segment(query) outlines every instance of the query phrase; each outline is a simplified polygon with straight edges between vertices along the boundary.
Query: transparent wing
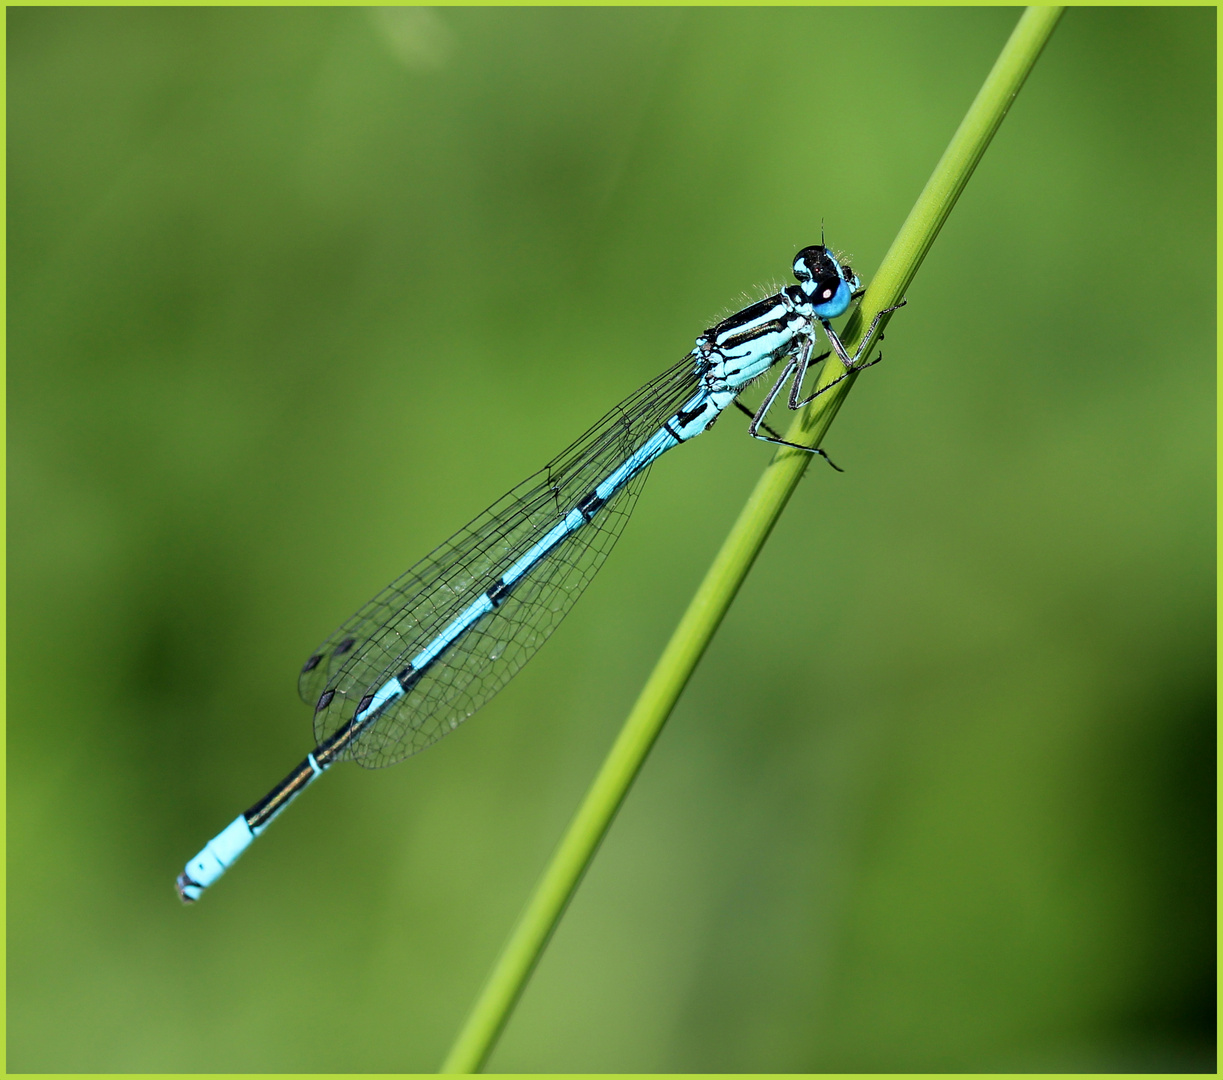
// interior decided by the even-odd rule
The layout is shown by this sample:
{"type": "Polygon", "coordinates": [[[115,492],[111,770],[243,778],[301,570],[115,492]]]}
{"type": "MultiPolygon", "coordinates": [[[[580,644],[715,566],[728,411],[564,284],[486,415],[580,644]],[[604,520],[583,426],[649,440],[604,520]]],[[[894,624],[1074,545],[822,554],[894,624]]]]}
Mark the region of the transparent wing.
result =
{"type": "MultiPolygon", "coordinates": [[[[327,703],[315,712],[315,737],[320,744],[351,721],[359,701],[394,677],[461,612],[485,593],[496,580],[692,397],[700,380],[690,355],[624,400],[542,470],[517,486],[367,603],[312,654],[302,669],[298,689],[306,704],[327,703]]],[[[458,638],[413,686],[353,739],[343,754],[370,768],[389,765],[428,746],[462,722],[502,688],[546,640],[603,563],[627,521],[646,474],[645,469],[517,582],[503,602],[458,638]]]]}

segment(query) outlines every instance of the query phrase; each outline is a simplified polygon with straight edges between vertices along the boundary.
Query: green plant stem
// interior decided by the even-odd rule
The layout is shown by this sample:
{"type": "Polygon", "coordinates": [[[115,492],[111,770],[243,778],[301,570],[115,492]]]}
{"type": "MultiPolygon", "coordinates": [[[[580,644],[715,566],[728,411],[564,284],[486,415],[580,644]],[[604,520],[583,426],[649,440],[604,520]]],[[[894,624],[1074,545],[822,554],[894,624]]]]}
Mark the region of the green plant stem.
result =
{"type": "MultiPolygon", "coordinates": [[[[766,468],[667,645],[512,934],[441,1070],[445,1072],[475,1072],[482,1068],[534,968],[673,707],[813,455],[782,448],[766,468]]],[[[899,302],[1058,21],[1062,8],[1027,8],[889,250],[842,337],[851,352],[863,344],[865,317],[899,302]]],[[[852,375],[818,398],[797,416],[785,438],[806,446],[818,446],[857,376],[852,375]]],[[[825,364],[817,387],[829,384],[840,372],[835,360],[825,364]]],[[[875,332],[880,334],[889,316],[884,316],[875,332]]]]}

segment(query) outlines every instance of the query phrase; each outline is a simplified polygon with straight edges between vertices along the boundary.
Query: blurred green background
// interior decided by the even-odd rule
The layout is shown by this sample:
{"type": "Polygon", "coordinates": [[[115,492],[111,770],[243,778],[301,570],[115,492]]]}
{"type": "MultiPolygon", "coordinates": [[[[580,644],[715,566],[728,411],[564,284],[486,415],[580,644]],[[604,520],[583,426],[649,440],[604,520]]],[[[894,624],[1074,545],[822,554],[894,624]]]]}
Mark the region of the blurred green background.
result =
{"type": "MultiPolygon", "coordinates": [[[[171,882],[191,854],[287,771],[312,744],[295,674],[312,647],[367,598],[684,351],[706,325],[786,280],[793,253],[826,231],[868,280],[1018,17],[1016,9],[43,9],[8,10],[9,354],[8,1069],[15,1071],[418,1071],[436,1068],[602,755],[769,453],[732,413],[710,434],[659,463],[617,552],[551,644],[486,710],[427,754],[382,773],[344,765],[296,805],[194,910],[179,907],[171,882]]],[[[825,444],[846,473],[811,468],[664,733],[489,1064],[504,1071],[1194,1070],[1214,1068],[1214,583],[1215,11],[1087,8],[1066,16],[888,330],[887,361],[860,380],[825,444]]]]}

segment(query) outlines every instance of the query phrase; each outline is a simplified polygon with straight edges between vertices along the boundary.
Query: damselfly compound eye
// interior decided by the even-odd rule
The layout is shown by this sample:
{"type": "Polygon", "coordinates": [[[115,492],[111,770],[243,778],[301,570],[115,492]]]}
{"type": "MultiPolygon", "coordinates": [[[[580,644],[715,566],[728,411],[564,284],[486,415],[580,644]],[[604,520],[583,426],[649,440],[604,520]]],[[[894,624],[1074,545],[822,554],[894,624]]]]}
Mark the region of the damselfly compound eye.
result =
{"type": "Polygon", "coordinates": [[[842,283],[842,279],[839,276],[834,278],[823,278],[817,281],[814,296],[818,303],[825,303],[833,299],[836,295],[842,283]]]}

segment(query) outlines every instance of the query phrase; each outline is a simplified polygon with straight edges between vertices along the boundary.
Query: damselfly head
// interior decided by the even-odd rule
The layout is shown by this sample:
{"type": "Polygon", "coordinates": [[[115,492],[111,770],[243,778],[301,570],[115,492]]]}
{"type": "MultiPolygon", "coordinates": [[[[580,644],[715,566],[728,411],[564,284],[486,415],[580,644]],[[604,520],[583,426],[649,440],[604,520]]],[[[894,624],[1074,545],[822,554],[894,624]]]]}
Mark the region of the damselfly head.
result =
{"type": "Polygon", "coordinates": [[[831,250],[821,244],[804,248],[796,255],[793,265],[793,272],[802,290],[810,300],[818,315],[825,318],[832,318],[842,314],[849,304],[850,296],[859,286],[858,280],[849,266],[843,267],[831,250]]]}

